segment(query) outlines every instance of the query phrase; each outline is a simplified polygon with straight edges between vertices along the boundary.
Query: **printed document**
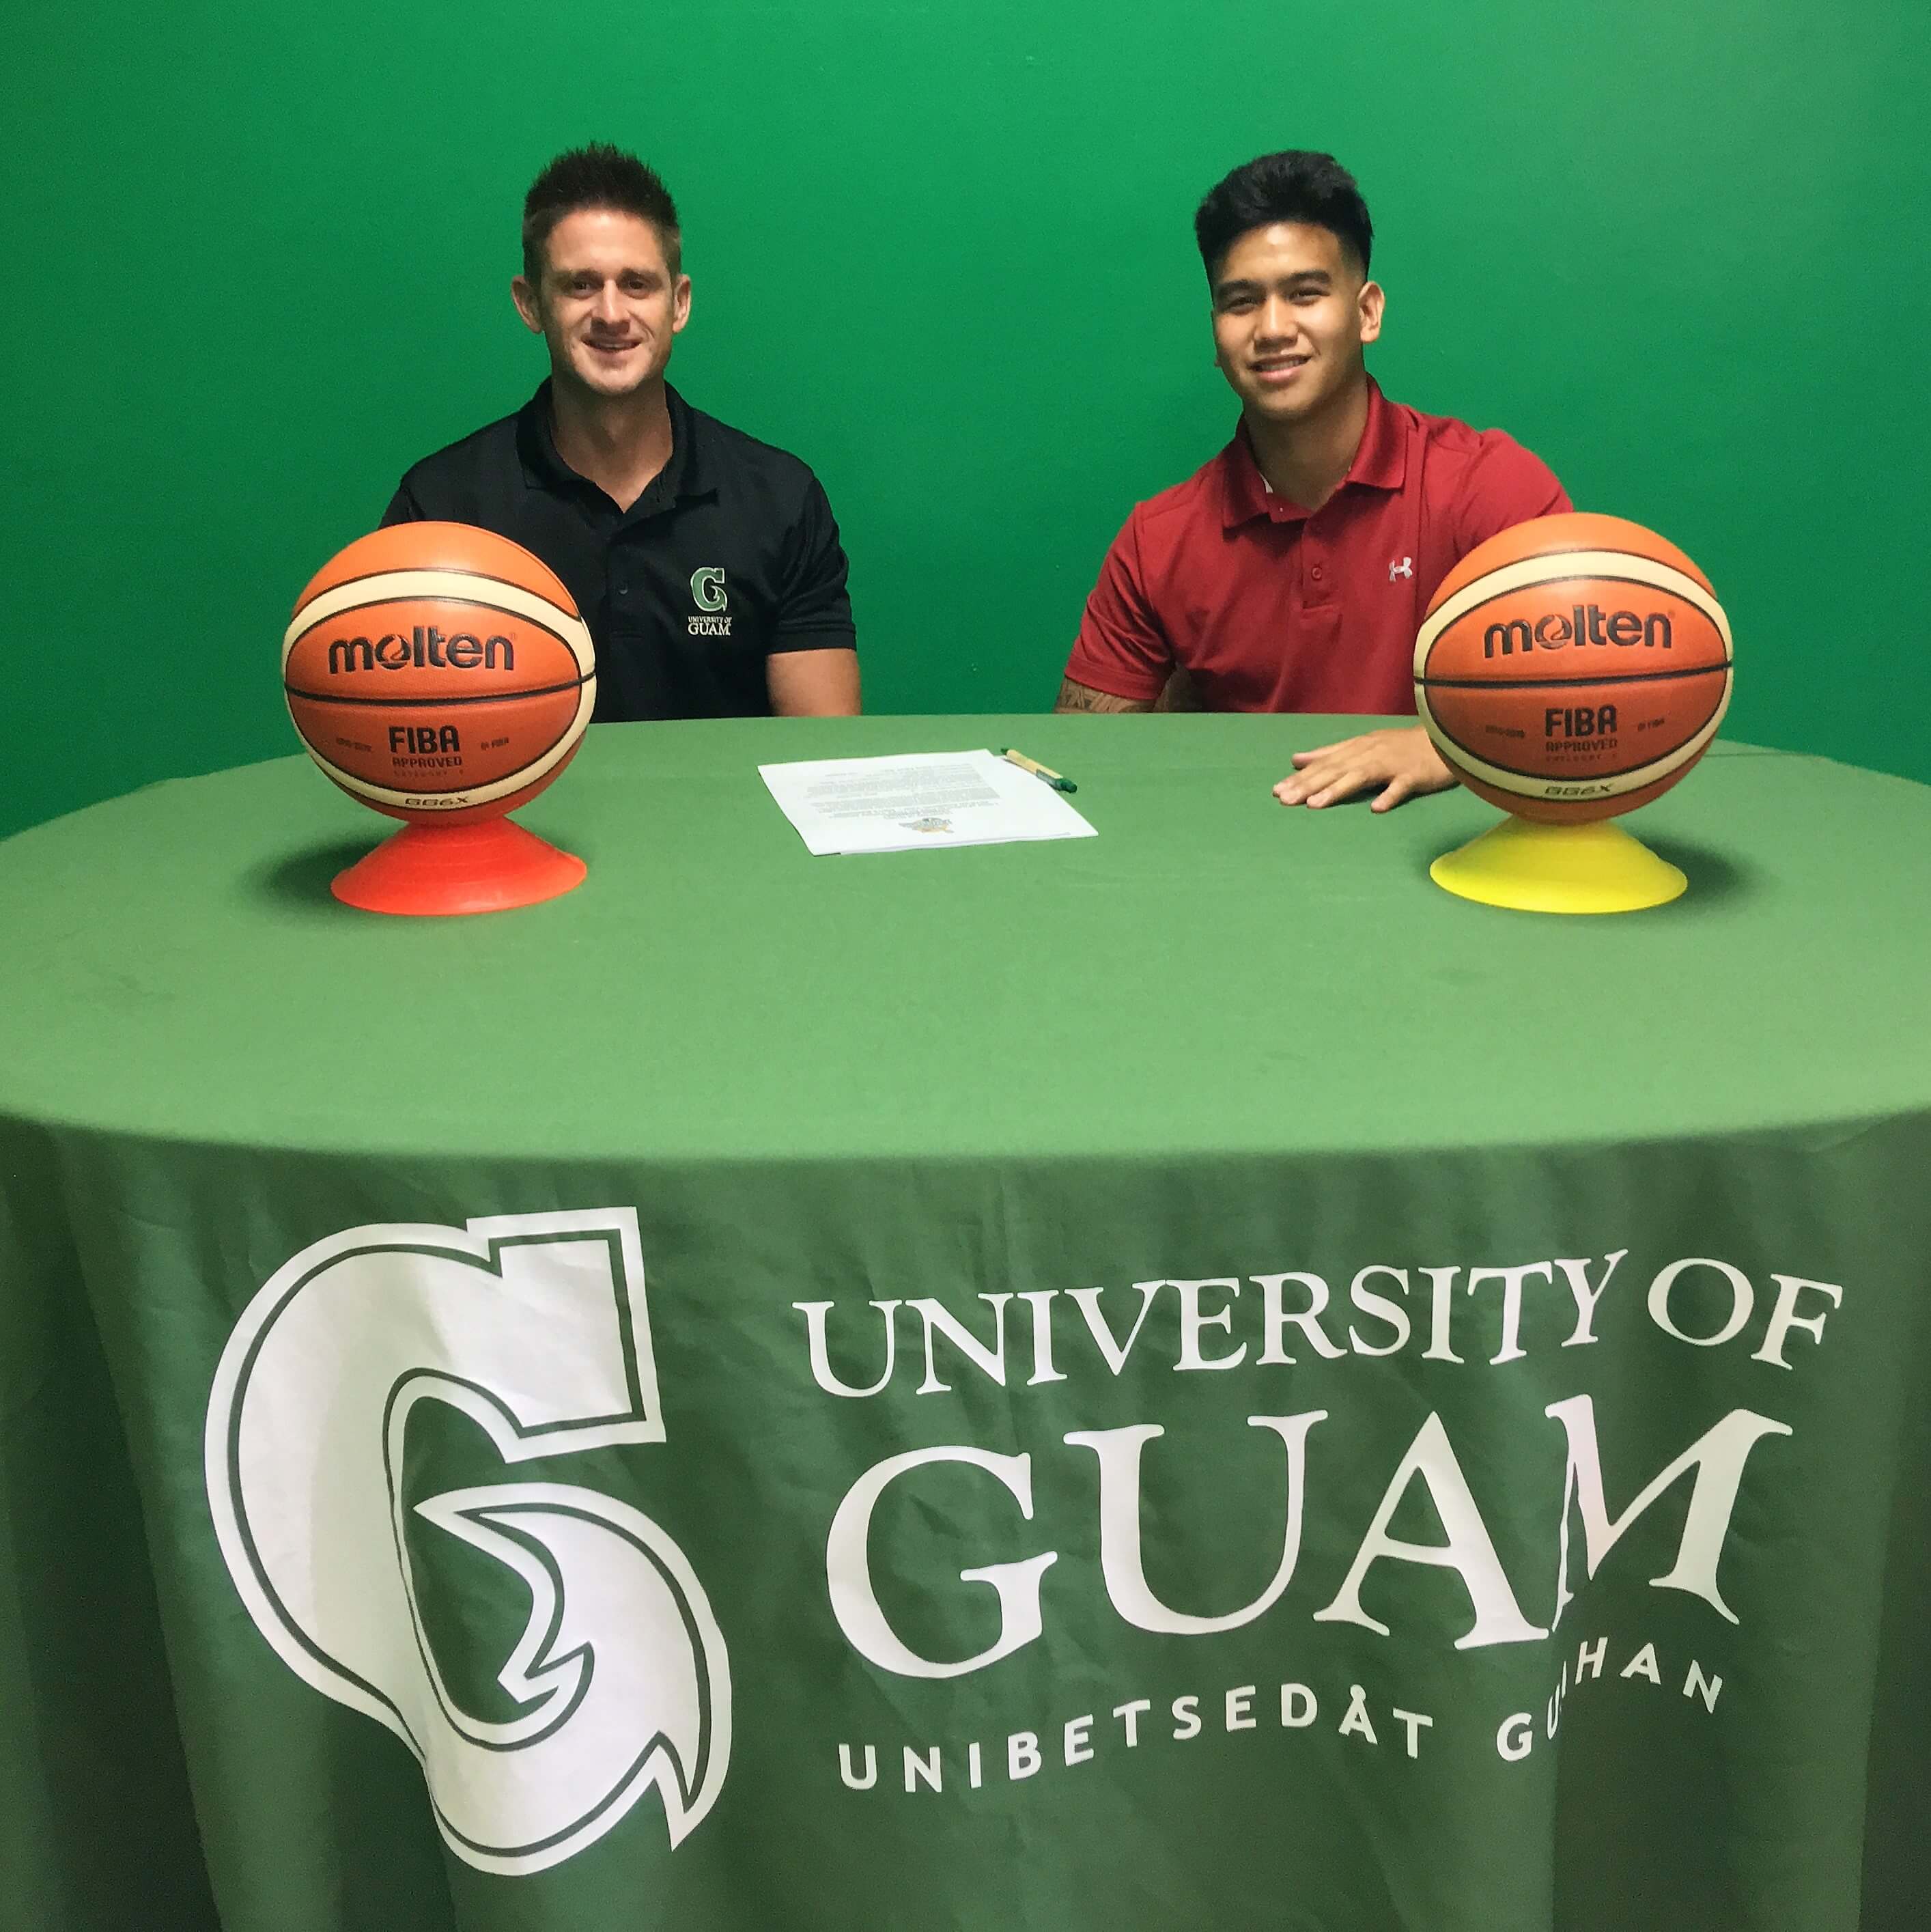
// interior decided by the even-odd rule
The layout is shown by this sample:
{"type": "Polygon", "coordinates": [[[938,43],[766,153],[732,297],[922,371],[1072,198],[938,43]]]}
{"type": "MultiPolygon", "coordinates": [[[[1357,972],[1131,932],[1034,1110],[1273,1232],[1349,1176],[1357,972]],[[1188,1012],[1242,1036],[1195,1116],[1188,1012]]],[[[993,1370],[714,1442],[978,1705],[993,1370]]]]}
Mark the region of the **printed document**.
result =
{"type": "Polygon", "coordinates": [[[764,764],[758,770],[776,802],[814,855],[842,854],[1093,836],[1096,830],[1060,792],[1034,775],[985,749],[964,752],[764,764]]]}

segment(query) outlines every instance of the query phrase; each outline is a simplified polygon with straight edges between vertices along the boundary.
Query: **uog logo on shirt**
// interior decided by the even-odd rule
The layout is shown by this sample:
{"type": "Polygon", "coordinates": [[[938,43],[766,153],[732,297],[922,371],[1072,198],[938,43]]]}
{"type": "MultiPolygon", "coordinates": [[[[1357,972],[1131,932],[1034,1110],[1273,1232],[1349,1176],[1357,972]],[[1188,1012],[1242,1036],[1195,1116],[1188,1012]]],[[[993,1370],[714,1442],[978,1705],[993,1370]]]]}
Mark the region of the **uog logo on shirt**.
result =
{"type": "Polygon", "coordinates": [[[284,1264],[252,1298],[223,1352],[207,1411],[204,1465],[211,1518],[226,1565],[250,1618],[285,1665],[319,1692],[395,1732],[421,1761],[440,1832],[459,1856],[481,1870],[515,1876],[556,1865],[610,1832],[654,1785],[673,1846],[702,1820],[717,1798],[730,1757],[731,1694],[725,1644],[701,1584],[679,1544],[637,1507],[580,1482],[515,1480],[514,1466],[537,1460],[547,1473],[575,1451],[664,1442],[635,1214],[616,1209],[472,1220],[465,1228],[407,1224],[358,1227],[318,1241],[284,1264]],[[465,1646],[431,1571],[444,1562],[448,1538],[519,1578],[522,1603],[489,1642],[504,1698],[479,1712],[447,1671],[465,1646]],[[437,1408],[464,1416],[494,1449],[479,1481],[427,1495],[409,1493],[411,1414],[435,1426],[437,1408]]]}
{"type": "MultiPolygon", "coordinates": [[[[721,614],[727,610],[728,602],[725,573],[720,567],[700,567],[691,574],[691,585],[692,596],[700,613],[721,614]]],[[[688,630],[693,635],[726,636],[730,634],[731,620],[727,615],[709,614],[693,616],[687,620],[688,630]]]]}

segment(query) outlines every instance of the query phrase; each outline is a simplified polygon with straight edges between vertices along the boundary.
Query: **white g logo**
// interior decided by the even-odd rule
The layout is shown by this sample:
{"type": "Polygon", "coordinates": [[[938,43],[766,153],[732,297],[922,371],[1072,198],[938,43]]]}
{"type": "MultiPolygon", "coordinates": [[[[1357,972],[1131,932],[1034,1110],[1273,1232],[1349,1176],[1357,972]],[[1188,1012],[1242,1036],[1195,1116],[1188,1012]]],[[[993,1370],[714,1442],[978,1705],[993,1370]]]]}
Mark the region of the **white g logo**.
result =
{"type": "Polygon", "coordinates": [[[495,1482],[426,1498],[412,1513],[516,1572],[529,1592],[529,1619],[497,1674],[518,1714],[490,1722],[464,1712],[446,1687],[412,1570],[400,1472],[409,1414],[425,1400],[458,1408],[487,1434],[504,1463],[664,1439],[634,1211],[616,1209],[471,1220],[466,1230],[431,1226],[364,1226],[327,1238],[289,1260],[253,1297],[223,1352],[212,1389],[204,1439],[207,1489],[217,1537],[234,1583],[254,1623],[289,1667],[319,1691],[394,1730],[421,1762],[440,1831],[472,1865],[505,1875],[532,1873],[565,1861],[612,1828],[652,1784],[658,1786],[673,1846],[702,1820],[718,1795],[730,1754],[730,1692],[725,1646],[700,1584],[679,1546],[641,1511],[592,1489],[558,1482],[495,1482]]]}
{"type": "Polygon", "coordinates": [[[694,572],[691,580],[691,593],[697,609],[707,613],[722,612],[728,607],[724,569],[715,567],[702,567],[694,572]]]}

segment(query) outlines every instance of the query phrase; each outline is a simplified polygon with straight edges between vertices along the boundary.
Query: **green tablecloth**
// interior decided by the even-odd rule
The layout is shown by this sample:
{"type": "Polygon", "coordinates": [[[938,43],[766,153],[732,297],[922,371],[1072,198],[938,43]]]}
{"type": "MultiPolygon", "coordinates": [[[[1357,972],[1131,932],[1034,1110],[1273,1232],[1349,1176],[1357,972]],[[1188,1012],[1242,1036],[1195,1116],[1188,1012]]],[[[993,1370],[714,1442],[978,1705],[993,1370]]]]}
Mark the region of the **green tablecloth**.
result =
{"type": "Polygon", "coordinates": [[[822,721],[604,728],[525,820],[589,860],[587,884],[551,904],[483,920],[394,922],[335,906],[326,882],[382,829],[295,759],[148,790],[0,845],[9,986],[0,1021],[0,1924],[268,1932],[1279,1928],[1323,1932],[1922,1928],[1927,1780],[1926,1298],[1931,1262],[1931,790],[1818,760],[1727,746],[1631,826],[1690,876],[1686,899],[1623,919],[1555,920],[1471,906],[1430,886],[1426,862],[1494,818],[1469,796],[1290,814],[1268,792],[1322,720],[1189,718],[822,721]],[[1075,777],[1093,841],[814,860],[757,780],[758,761],[1016,743],[1075,777]]]}

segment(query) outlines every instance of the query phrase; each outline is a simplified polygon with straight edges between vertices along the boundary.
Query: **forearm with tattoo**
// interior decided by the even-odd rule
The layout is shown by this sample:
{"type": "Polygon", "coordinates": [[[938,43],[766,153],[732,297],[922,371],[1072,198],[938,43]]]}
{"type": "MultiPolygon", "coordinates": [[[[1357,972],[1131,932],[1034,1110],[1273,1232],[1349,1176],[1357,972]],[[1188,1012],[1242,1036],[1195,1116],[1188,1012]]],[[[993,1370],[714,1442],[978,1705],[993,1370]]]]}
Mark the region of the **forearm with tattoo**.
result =
{"type": "Polygon", "coordinates": [[[1148,713],[1155,709],[1155,700],[1124,698],[1089,687],[1068,678],[1063,680],[1054,708],[1055,713],[1082,712],[1095,713],[1148,713]]]}

